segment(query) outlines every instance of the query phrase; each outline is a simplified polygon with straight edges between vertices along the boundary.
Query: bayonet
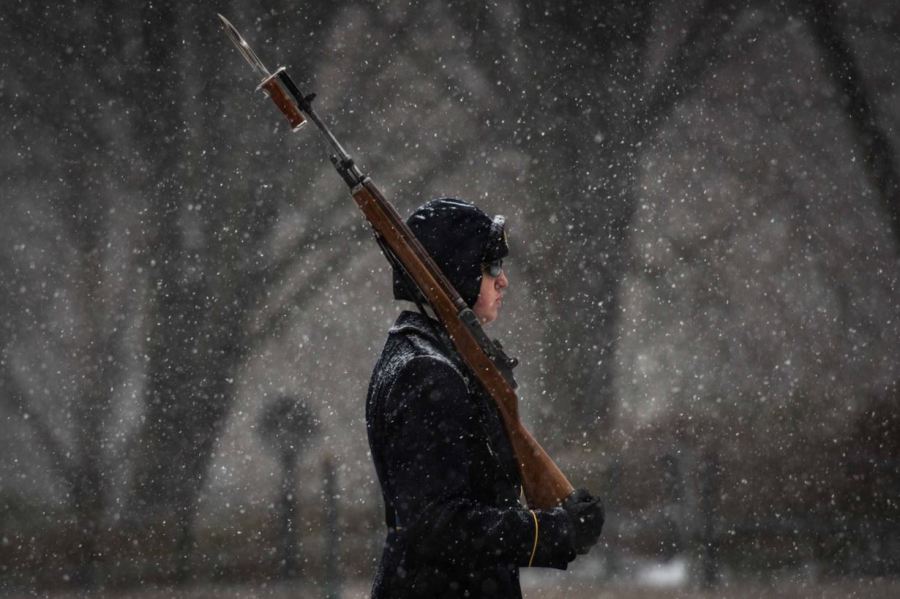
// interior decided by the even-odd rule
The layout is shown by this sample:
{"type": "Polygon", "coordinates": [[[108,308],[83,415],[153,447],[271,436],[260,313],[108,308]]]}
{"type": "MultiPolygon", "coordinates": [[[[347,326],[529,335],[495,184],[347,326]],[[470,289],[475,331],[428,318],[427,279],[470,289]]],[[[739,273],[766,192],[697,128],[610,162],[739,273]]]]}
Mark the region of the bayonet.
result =
{"type": "Polygon", "coordinates": [[[228,19],[222,15],[217,13],[224,26],[226,33],[248,63],[260,74],[264,81],[272,76],[272,75],[239,32],[228,19]]]}
{"type": "Polygon", "coordinates": [[[234,26],[223,15],[218,14],[226,33],[245,59],[258,74],[263,78],[258,87],[264,90],[288,119],[294,132],[300,128],[306,120],[298,106],[289,98],[284,82],[286,75],[284,66],[271,73],[234,26]]]}
{"type": "Polygon", "coordinates": [[[265,90],[289,121],[294,131],[304,124],[307,118],[315,124],[332,149],[331,160],[338,172],[352,190],[366,178],[327,126],[313,109],[312,104],[315,94],[303,95],[283,66],[271,73],[232,23],[222,15],[217,13],[228,36],[246,60],[263,79],[259,87],[265,90]]]}

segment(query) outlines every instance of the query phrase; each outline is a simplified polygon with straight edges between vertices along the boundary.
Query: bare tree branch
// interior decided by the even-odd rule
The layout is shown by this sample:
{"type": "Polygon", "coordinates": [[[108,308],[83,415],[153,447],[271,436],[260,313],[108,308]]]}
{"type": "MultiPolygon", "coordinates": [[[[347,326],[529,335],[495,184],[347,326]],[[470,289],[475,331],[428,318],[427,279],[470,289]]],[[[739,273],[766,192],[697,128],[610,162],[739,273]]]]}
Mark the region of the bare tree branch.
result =
{"type": "MultiPolygon", "coordinates": [[[[245,351],[259,346],[264,340],[277,335],[281,332],[290,315],[301,308],[305,304],[319,297],[318,291],[321,286],[336,276],[337,273],[347,270],[352,261],[347,260],[347,255],[341,251],[336,251],[331,253],[326,262],[318,265],[315,271],[303,279],[301,287],[289,295],[283,303],[265,318],[265,322],[249,333],[242,347],[245,351]],[[336,272],[334,267],[342,262],[346,265],[336,272]]],[[[355,229],[357,233],[347,239],[347,243],[357,242],[370,235],[366,228],[361,227],[355,229]]]]}
{"type": "Polygon", "coordinates": [[[75,484],[75,464],[65,449],[65,445],[60,441],[41,413],[34,409],[29,400],[27,391],[21,387],[13,371],[13,366],[5,356],[0,365],[0,400],[4,401],[11,410],[18,413],[33,431],[38,442],[43,448],[47,454],[51,468],[67,485],[71,489],[75,484]]]}
{"type": "MultiPolygon", "coordinates": [[[[722,4],[716,0],[706,0],[699,16],[691,21],[691,28],[678,48],[664,63],[660,71],[660,78],[654,83],[649,97],[640,107],[634,117],[634,122],[642,137],[651,137],[662,124],[676,103],[701,85],[705,76],[731,57],[725,47],[734,49],[726,40],[728,34],[734,30],[738,14],[741,8],[737,3],[722,4]]],[[[757,31],[758,27],[749,27],[742,31],[742,39],[747,40],[757,31]]]]}
{"type": "Polygon", "coordinates": [[[865,169],[871,184],[878,194],[891,225],[898,252],[900,252],[900,174],[897,170],[896,150],[888,134],[879,123],[876,109],[867,89],[853,49],[837,22],[837,7],[832,0],[801,0],[804,16],[818,48],[827,74],[840,94],[841,106],[848,118],[861,153],[865,169]]]}

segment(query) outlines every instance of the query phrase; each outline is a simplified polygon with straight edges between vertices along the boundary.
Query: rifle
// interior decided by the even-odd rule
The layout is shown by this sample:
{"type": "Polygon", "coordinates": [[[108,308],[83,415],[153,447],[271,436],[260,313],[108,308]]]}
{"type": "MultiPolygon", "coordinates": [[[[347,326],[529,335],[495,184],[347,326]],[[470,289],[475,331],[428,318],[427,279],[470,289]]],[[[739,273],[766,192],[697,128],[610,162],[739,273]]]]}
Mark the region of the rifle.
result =
{"type": "Polygon", "coordinates": [[[229,37],[257,73],[263,77],[259,87],[265,91],[287,118],[294,132],[309,120],[313,122],[331,147],[330,158],[338,173],[348,186],[354,200],[372,227],[377,241],[391,263],[400,266],[413,282],[445,328],[460,356],[497,405],[517,460],[526,499],[530,507],[547,509],[558,505],[573,492],[573,487],[558,467],[520,421],[512,369],[517,362],[505,355],[499,343],[488,338],[474,313],[466,304],[406,225],[404,221],[368,176],[364,174],[311,106],[316,94],[303,95],[283,67],[270,72],[231,23],[219,13],[220,19],[229,37]]]}

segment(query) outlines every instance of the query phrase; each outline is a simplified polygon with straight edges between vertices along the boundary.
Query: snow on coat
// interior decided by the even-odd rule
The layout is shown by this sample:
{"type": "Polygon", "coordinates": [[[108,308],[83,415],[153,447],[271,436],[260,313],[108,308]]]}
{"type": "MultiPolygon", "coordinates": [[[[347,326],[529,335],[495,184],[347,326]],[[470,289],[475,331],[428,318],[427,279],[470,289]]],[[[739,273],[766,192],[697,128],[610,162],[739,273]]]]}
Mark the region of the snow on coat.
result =
{"type": "MultiPolygon", "coordinates": [[[[519,503],[521,485],[515,459],[496,406],[462,364],[439,322],[415,312],[403,312],[389,333],[385,348],[374,370],[367,399],[366,416],[369,442],[384,500],[388,531],[373,587],[373,598],[438,597],[521,597],[518,568],[528,565],[534,546],[535,523],[531,513],[519,503]]],[[[536,510],[540,533],[532,565],[564,569],[575,556],[570,520],[562,509],[536,510]]]]}

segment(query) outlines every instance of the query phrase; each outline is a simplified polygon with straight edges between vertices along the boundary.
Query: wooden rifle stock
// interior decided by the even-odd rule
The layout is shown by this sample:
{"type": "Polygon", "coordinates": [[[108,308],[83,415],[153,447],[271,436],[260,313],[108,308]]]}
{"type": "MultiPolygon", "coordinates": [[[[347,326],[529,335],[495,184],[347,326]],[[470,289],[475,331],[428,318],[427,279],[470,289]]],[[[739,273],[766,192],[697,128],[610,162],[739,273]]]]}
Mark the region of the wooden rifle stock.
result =
{"type": "Polygon", "coordinates": [[[572,493],[573,487],[562,472],[522,423],[519,417],[517,397],[513,388],[481,346],[459,314],[465,307],[464,302],[390,204],[367,177],[352,190],[353,198],[380,238],[403,265],[407,273],[415,282],[446,329],[458,352],[497,405],[516,456],[526,498],[530,507],[545,509],[557,506],[572,493]]]}
{"type": "Polygon", "coordinates": [[[312,107],[314,95],[304,96],[282,67],[271,74],[230,22],[219,14],[227,33],[243,56],[264,79],[261,84],[296,131],[304,122],[304,116],[314,123],[334,150],[331,159],[338,172],[350,188],[353,198],[375,231],[375,235],[390,259],[396,259],[416,285],[447,331],[456,349],[470,370],[497,404],[517,460],[526,498],[530,507],[547,509],[558,505],[573,492],[573,487],[547,453],[524,426],[519,418],[518,401],[513,386],[488,353],[496,349],[483,347],[488,341],[471,311],[395,210],[367,176],[363,174],[312,107]]]}

